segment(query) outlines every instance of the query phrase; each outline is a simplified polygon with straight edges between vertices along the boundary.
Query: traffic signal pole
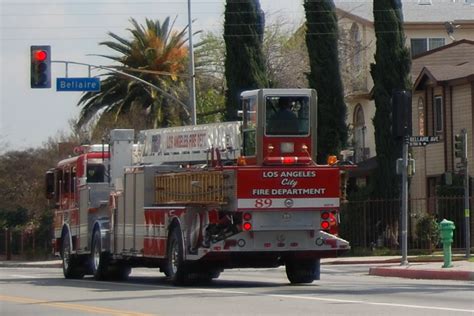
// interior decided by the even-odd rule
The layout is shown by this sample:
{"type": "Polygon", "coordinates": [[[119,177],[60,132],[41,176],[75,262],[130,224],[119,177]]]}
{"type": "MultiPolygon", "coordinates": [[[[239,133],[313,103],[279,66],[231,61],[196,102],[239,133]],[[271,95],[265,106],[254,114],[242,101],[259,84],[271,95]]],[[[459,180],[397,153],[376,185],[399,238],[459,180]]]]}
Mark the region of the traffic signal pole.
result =
{"type": "Polygon", "coordinates": [[[462,142],[463,147],[462,156],[464,176],[464,204],[465,240],[466,253],[465,255],[468,260],[470,257],[470,217],[469,194],[469,178],[468,157],[467,152],[468,154],[467,137],[467,133],[466,129],[462,129],[461,133],[463,140],[463,144],[462,142]]]}
{"type": "MultiPolygon", "coordinates": [[[[71,64],[76,65],[85,66],[89,67],[89,77],[90,75],[91,69],[96,69],[105,70],[116,73],[120,74],[126,77],[131,78],[140,82],[143,84],[155,89],[160,92],[165,96],[175,101],[186,108],[187,105],[169,93],[155,85],[142,79],[142,78],[132,75],[123,71],[118,70],[112,67],[96,65],[85,63],[69,61],[56,60],[52,60],[51,63],[61,63],[66,65],[66,74],[68,71],[68,65],[71,64]]],[[[140,71],[138,72],[156,73],[160,74],[160,72],[148,71],[140,71]]]]}
{"type": "Polygon", "coordinates": [[[464,206],[465,228],[465,234],[466,254],[466,258],[469,259],[470,257],[470,217],[469,196],[469,180],[468,165],[467,160],[466,160],[464,168],[464,206]]]}
{"type": "Polygon", "coordinates": [[[464,194],[464,228],[465,236],[466,258],[470,258],[470,217],[469,194],[469,174],[468,161],[467,130],[463,128],[460,133],[454,136],[454,143],[455,157],[460,159],[460,163],[459,166],[464,176],[463,178],[464,194]]]}
{"type": "Polygon", "coordinates": [[[408,162],[410,138],[412,131],[412,120],[411,111],[412,98],[411,91],[401,90],[394,90],[392,93],[392,131],[393,135],[397,140],[401,139],[403,143],[402,148],[402,167],[401,173],[402,177],[401,212],[401,234],[400,238],[401,244],[401,252],[402,256],[401,261],[401,265],[408,265],[407,253],[408,251],[408,162]]]}
{"type": "Polygon", "coordinates": [[[408,225],[408,159],[409,137],[405,135],[403,143],[402,153],[403,157],[402,180],[402,195],[401,200],[402,204],[401,217],[401,250],[402,254],[401,265],[408,265],[408,261],[407,257],[408,247],[407,237],[408,225]]]}

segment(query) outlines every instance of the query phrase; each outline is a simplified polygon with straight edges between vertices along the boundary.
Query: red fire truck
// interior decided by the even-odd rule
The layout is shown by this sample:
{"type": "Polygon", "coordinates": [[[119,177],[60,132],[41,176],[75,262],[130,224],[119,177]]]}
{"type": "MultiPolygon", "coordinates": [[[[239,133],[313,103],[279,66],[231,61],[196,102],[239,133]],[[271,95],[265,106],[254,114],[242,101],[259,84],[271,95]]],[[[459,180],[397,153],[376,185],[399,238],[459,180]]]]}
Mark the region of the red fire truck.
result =
{"type": "Polygon", "coordinates": [[[217,277],[225,269],[245,267],[276,267],[285,264],[287,277],[291,283],[309,283],[319,278],[320,258],[333,257],[350,249],[349,243],[338,236],[339,211],[341,196],[341,168],[334,164],[316,165],[317,126],[316,95],[313,89],[261,89],[241,93],[243,121],[146,130],[135,136],[133,130],[112,130],[109,145],[93,145],[74,157],[62,161],[47,173],[47,195],[55,204],[54,245],[55,252],[62,257],[64,277],[79,278],[92,273],[96,279],[126,278],[133,267],[147,267],[158,268],[177,285],[194,280],[210,280],[217,277]]]}

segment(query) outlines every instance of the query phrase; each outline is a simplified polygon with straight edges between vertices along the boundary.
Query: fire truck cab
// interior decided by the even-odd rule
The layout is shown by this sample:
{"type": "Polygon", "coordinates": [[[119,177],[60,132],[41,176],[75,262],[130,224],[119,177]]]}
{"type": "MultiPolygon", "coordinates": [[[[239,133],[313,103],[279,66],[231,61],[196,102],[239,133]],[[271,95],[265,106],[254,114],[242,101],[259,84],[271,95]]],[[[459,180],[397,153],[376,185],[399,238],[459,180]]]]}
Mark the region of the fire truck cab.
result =
{"type": "Polygon", "coordinates": [[[177,285],[194,280],[210,280],[217,277],[225,269],[244,267],[276,267],[285,264],[287,277],[291,283],[309,283],[319,278],[320,258],[332,257],[349,250],[349,243],[338,236],[339,209],[341,194],[341,169],[336,165],[316,165],[317,100],[315,91],[310,89],[261,89],[242,92],[242,121],[156,129],[142,131],[136,138],[133,130],[112,130],[110,136],[109,146],[97,151],[90,150],[60,162],[57,167],[49,171],[48,197],[55,201],[55,234],[53,240],[55,252],[62,257],[65,278],[78,278],[91,273],[98,279],[126,278],[133,267],[157,267],[177,285]]]}

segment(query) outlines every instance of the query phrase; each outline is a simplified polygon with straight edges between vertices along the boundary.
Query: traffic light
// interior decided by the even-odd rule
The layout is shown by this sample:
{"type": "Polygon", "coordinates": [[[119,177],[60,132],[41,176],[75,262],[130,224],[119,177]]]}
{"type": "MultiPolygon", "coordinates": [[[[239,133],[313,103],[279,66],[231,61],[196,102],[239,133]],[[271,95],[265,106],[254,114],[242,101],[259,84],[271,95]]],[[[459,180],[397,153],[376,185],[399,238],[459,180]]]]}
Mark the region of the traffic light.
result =
{"type": "Polygon", "coordinates": [[[455,157],[457,158],[461,158],[462,160],[467,159],[467,136],[466,132],[461,134],[456,134],[454,137],[454,147],[455,157]]]}
{"type": "Polygon", "coordinates": [[[50,46],[42,45],[44,46],[30,46],[31,68],[31,88],[51,88],[51,53],[50,46]]]}
{"type": "Polygon", "coordinates": [[[400,138],[406,136],[410,136],[412,133],[412,98],[411,91],[399,90],[394,90],[392,94],[392,135],[396,138],[400,138]]]}

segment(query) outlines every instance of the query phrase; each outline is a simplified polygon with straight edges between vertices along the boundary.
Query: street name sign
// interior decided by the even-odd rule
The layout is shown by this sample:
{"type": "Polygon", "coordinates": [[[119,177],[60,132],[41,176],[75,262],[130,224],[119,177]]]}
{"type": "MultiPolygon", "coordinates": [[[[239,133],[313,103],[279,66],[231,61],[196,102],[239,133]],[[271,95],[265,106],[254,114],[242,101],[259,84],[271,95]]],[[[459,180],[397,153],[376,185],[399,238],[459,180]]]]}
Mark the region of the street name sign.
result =
{"type": "Polygon", "coordinates": [[[56,91],[61,91],[74,92],[78,91],[85,92],[99,92],[101,87],[99,78],[91,77],[72,77],[70,78],[57,78],[56,85],[56,91]]]}
{"type": "Polygon", "coordinates": [[[435,143],[439,142],[439,136],[410,136],[409,139],[409,145],[413,147],[416,147],[425,146],[428,144],[435,143]]]}

